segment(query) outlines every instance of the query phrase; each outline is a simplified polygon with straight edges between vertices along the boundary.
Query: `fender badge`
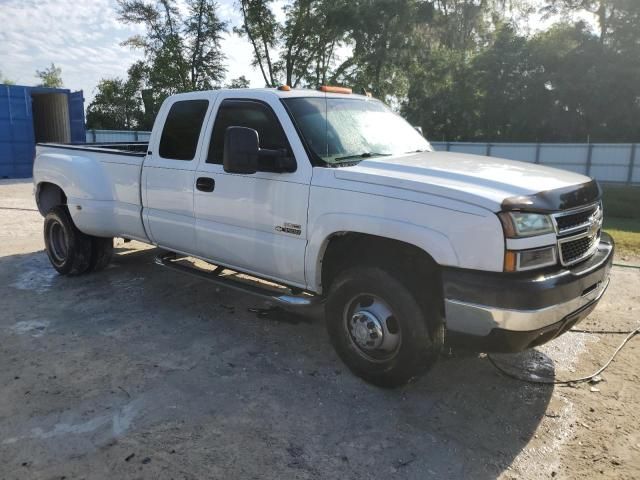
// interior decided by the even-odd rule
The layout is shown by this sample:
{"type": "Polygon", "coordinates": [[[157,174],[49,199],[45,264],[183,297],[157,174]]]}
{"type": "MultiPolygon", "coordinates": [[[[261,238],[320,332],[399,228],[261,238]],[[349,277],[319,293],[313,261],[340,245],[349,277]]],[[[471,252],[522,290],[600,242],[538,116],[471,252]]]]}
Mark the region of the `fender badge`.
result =
{"type": "Polygon", "coordinates": [[[277,225],[279,226],[275,226],[275,230],[279,232],[288,233],[296,235],[301,235],[302,230],[301,226],[302,225],[285,222],[283,226],[277,225]]]}

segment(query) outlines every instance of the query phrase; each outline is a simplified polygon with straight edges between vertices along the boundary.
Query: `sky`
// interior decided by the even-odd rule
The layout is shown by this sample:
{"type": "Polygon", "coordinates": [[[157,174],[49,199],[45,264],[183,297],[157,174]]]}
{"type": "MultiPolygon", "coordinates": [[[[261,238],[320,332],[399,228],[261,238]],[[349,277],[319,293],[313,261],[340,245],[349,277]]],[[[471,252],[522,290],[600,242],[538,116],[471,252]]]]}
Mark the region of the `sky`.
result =
{"type": "MultiPolygon", "coordinates": [[[[94,95],[95,87],[101,78],[126,77],[127,68],[137,60],[142,58],[142,54],[120,44],[132,35],[144,33],[144,28],[123,24],[117,20],[116,0],[0,0],[0,71],[4,77],[20,85],[34,85],[38,81],[34,71],[44,69],[52,63],[61,68],[64,86],[74,91],[83,90],[87,106],[94,95]]],[[[260,72],[250,66],[252,50],[247,41],[232,33],[227,33],[221,46],[227,57],[227,80],[245,75],[254,87],[264,86],[260,72]]],[[[218,0],[220,17],[234,25],[239,25],[240,15],[232,0],[218,0]]]]}
{"type": "MultiPolygon", "coordinates": [[[[142,57],[141,53],[120,44],[132,35],[144,33],[143,27],[126,25],[117,20],[116,0],[0,0],[0,72],[4,77],[20,85],[34,85],[38,81],[34,71],[44,69],[52,63],[61,68],[64,86],[74,91],[83,90],[87,106],[91,101],[95,93],[95,88],[101,78],[125,77],[129,66],[142,57]]],[[[229,32],[223,37],[222,48],[227,57],[227,80],[245,75],[253,87],[262,87],[264,83],[259,70],[250,66],[252,51],[247,40],[229,32]]],[[[233,27],[241,23],[241,15],[234,0],[218,0],[220,17],[233,27]]],[[[555,19],[542,19],[538,15],[525,19],[530,32],[547,27],[555,19]]],[[[275,0],[274,11],[281,21],[283,16],[282,7],[286,0],[275,0]]]]}

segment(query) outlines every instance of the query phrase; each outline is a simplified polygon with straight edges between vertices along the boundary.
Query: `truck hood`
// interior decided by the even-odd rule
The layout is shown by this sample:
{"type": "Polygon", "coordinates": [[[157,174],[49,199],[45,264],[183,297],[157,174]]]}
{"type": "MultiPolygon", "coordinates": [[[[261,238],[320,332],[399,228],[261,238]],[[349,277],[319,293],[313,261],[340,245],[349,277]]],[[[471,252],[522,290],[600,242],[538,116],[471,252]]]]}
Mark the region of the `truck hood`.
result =
{"type": "MultiPolygon", "coordinates": [[[[503,208],[503,202],[521,198],[526,205],[528,198],[544,192],[559,191],[571,195],[573,188],[577,191],[592,180],[588,177],[568,171],[535,164],[490,157],[450,152],[423,152],[414,154],[390,157],[378,157],[365,160],[351,167],[336,169],[335,175],[338,179],[391,187],[445,197],[483,207],[496,212],[503,208]]],[[[575,198],[574,202],[587,201],[575,198]]]]}

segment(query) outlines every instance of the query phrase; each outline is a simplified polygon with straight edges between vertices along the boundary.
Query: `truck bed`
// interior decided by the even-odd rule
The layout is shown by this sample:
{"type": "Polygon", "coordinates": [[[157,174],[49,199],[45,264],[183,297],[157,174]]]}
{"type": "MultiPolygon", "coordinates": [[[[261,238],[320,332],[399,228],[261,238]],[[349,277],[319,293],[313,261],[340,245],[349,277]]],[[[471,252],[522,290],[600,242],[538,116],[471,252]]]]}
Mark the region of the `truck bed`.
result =
{"type": "Polygon", "coordinates": [[[114,143],[89,144],[37,143],[36,156],[34,163],[34,181],[36,185],[47,181],[59,186],[65,194],[69,212],[75,224],[83,233],[99,237],[122,237],[148,241],[141,218],[142,202],[140,185],[142,165],[146,155],[148,143],[144,142],[128,143],[114,143]]]}

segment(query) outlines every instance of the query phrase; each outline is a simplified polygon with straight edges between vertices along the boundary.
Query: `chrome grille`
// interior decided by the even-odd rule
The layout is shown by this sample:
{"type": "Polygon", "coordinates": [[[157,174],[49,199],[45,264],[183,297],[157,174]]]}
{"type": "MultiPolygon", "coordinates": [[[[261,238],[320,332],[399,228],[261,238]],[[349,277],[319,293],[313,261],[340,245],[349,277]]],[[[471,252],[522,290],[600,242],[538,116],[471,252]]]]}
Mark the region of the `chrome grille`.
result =
{"type": "Polygon", "coordinates": [[[556,223],[560,234],[567,231],[581,226],[588,227],[590,223],[590,217],[599,209],[599,205],[594,205],[589,207],[585,210],[556,217],[556,223]]]}
{"type": "Polygon", "coordinates": [[[565,263],[569,263],[575,260],[582,259],[592,248],[598,239],[595,237],[587,237],[589,236],[562,243],[561,246],[561,255],[565,263]]]}
{"type": "Polygon", "coordinates": [[[602,207],[600,203],[574,210],[553,215],[555,225],[558,238],[558,247],[560,259],[563,266],[572,265],[588,258],[596,251],[600,239],[602,223],[602,207]]]}

